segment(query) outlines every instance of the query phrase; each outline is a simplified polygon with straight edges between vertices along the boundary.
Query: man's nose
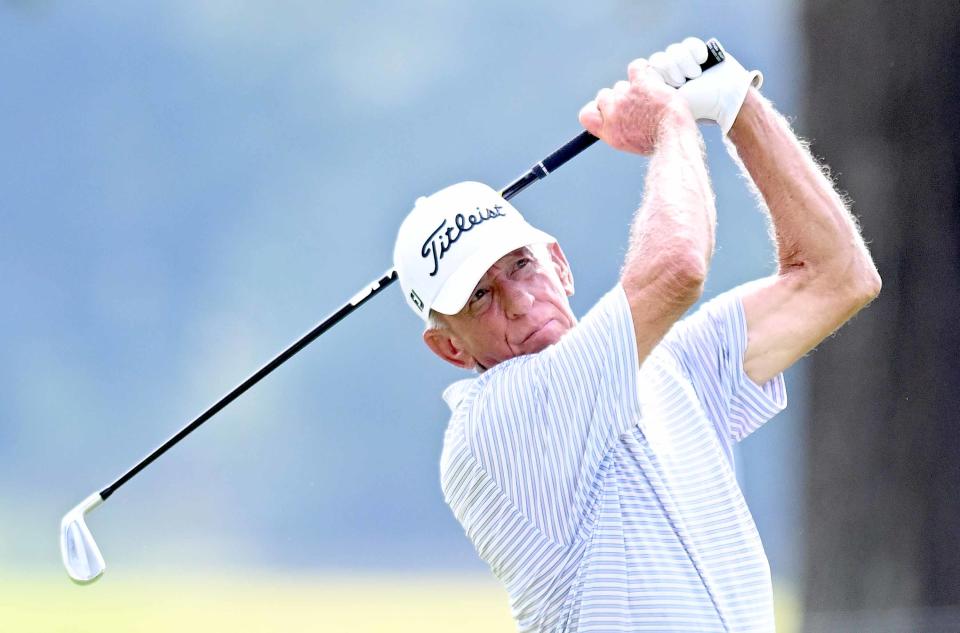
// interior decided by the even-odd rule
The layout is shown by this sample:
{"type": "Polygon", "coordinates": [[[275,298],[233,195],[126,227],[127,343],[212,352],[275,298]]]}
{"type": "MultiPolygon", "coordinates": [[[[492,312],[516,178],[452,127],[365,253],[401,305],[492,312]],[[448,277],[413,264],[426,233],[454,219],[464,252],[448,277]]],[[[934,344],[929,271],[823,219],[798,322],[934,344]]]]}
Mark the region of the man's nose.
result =
{"type": "Polygon", "coordinates": [[[503,300],[503,305],[507,318],[514,319],[521,317],[526,314],[534,303],[534,297],[523,285],[508,282],[503,284],[501,289],[503,300]]]}

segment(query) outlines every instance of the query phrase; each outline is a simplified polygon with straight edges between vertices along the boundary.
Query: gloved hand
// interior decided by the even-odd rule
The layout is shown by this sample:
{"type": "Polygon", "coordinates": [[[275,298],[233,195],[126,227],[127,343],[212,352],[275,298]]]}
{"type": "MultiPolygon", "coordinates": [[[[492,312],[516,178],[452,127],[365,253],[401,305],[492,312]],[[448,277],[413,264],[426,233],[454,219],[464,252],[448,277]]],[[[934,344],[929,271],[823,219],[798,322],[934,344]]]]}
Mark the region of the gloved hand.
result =
{"type": "Polygon", "coordinates": [[[725,51],[725,60],[703,73],[699,67],[707,58],[708,52],[705,43],[698,38],[688,37],[680,43],[675,43],[649,57],[649,63],[663,78],[668,85],[678,89],[690,107],[695,119],[716,122],[725,135],[729,132],[744,101],[750,85],[759,88],[763,81],[763,74],[758,70],[748,71],[731,55],[725,51]]]}

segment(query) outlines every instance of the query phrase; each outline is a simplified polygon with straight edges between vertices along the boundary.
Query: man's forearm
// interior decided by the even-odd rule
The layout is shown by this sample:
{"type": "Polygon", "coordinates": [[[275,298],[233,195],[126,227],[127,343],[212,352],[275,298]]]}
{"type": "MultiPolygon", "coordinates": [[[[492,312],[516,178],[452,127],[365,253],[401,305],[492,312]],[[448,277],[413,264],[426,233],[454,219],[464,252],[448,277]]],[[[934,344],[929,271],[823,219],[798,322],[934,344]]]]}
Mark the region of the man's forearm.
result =
{"type": "Polygon", "coordinates": [[[673,324],[700,295],[713,248],[715,209],[703,154],[702,139],[688,104],[644,59],[636,59],[628,67],[628,81],[620,80],[611,88],[604,88],[580,110],[579,119],[586,129],[614,148],[650,157],[643,202],[632,224],[630,244],[621,275],[621,282],[629,302],[637,340],[638,358],[642,361],[673,324]]]}
{"type": "Polygon", "coordinates": [[[657,148],[649,162],[642,204],[638,210],[631,228],[631,240],[624,267],[624,277],[634,284],[642,286],[654,284],[673,269],[674,275],[704,277],[713,251],[715,219],[714,199],[704,160],[702,139],[692,119],[678,116],[664,123],[657,148]]]}
{"type": "Polygon", "coordinates": [[[743,360],[745,372],[758,384],[764,383],[803,356],[839,327],[876,296],[880,288],[880,279],[853,219],[840,196],[785,121],[760,94],[751,89],[729,135],[734,156],[739,158],[769,211],[775,234],[779,265],[777,274],[749,285],[741,294],[747,326],[748,341],[743,360]]]}
{"type": "Polygon", "coordinates": [[[682,112],[664,120],[655,152],[651,155],[645,185],[644,200],[633,221],[630,244],[623,269],[622,281],[633,310],[640,349],[652,348],[669,328],[699,297],[713,250],[715,223],[714,199],[704,159],[702,138],[689,112],[682,112]]]}
{"type": "Polygon", "coordinates": [[[803,274],[838,289],[848,289],[855,294],[871,294],[871,289],[879,285],[879,278],[853,218],[843,201],[821,169],[790,129],[787,123],[757,91],[751,89],[729,135],[735,151],[769,211],[775,231],[780,274],[803,274]]]}

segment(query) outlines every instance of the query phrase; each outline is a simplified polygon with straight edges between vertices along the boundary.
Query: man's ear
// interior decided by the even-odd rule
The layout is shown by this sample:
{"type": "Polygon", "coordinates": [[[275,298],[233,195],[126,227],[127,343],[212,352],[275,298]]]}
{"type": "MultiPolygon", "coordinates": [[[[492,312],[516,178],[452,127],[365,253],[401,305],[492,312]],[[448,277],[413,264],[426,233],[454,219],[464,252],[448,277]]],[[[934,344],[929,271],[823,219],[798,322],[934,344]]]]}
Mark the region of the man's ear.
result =
{"type": "Polygon", "coordinates": [[[476,365],[475,359],[463,349],[459,340],[448,327],[436,328],[431,327],[424,331],[423,340],[432,351],[442,359],[458,367],[466,369],[473,369],[476,365]]]}
{"type": "Polygon", "coordinates": [[[555,270],[567,295],[571,297],[574,293],[574,282],[573,275],[566,257],[558,243],[554,242],[548,245],[548,249],[555,270]]]}

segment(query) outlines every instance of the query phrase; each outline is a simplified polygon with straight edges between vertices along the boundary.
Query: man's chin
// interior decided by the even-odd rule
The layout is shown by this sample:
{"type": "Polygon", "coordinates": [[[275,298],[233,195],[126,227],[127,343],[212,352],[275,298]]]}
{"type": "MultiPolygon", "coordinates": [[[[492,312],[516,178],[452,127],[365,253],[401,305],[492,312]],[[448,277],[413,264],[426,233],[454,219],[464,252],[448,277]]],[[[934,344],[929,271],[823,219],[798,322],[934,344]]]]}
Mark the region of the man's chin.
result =
{"type": "Polygon", "coordinates": [[[482,372],[503,362],[519,356],[536,354],[556,343],[573,327],[558,320],[552,320],[530,335],[522,344],[512,347],[513,354],[502,359],[487,359],[485,364],[478,361],[478,366],[482,372]]]}
{"type": "Polygon", "coordinates": [[[559,341],[562,337],[570,328],[555,319],[550,321],[528,337],[521,346],[521,354],[535,354],[540,352],[559,341]]]}

